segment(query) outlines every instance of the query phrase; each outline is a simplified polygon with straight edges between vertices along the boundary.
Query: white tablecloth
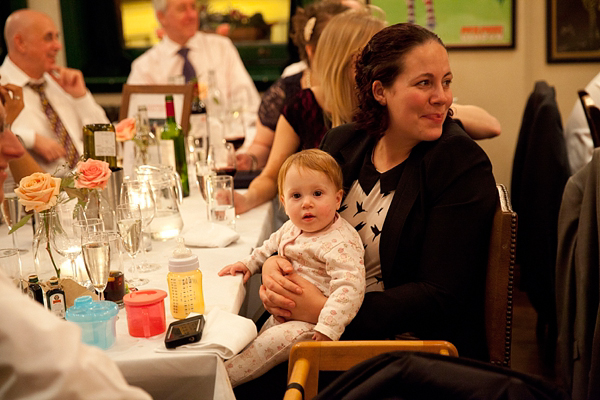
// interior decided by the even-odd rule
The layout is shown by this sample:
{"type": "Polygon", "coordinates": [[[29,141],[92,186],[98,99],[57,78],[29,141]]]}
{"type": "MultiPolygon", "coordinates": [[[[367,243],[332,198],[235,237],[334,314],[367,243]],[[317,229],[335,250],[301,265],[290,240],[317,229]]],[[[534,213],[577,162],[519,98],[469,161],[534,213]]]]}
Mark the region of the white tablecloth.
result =
{"type": "MultiPolygon", "coordinates": [[[[147,339],[131,337],[128,332],[125,308],[119,311],[117,323],[117,339],[115,345],[106,352],[118,365],[129,383],[142,388],[158,399],[178,398],[195,399],[234,399],[233,393],[220,357],[210,354],[180,353],[175,352],[159,353],[154,350],[164,342],[164,334],[147,339]]],[[[236,229],[240,235],[240,239],[226,248],[191,248],[194,253],[198,255],[203,276],[203,290],[206,308],[205,314],[215,307],[238,314],[246,293],[241,275],[233,277],[220,277],[216,274],[223,266],[235,262],[249,254],[253,248],[261,244],[269,236],[273,229],[273,205],[269,202],[238,217],[236,221],[236,229]]],[[[168,270],[167,262],[176,244],[175,240],[163,242],[153,241],[153,249],[148,254],[148,259],[161,265],[161,270],[140,274],[141,277],[147,278],[151,281],[138,289],[162,289],[168,293],[166,277],[168,270]]],[[[196,188],[192,188],[192,194],[184,200],[181,211],[184,222],[191,226],[191,221],[206,220],[206,208],[205,203],[196,188]]],[[[31,248],[32,230],[30,226],[25,226],[19,230],[19,247],[31,248]]],[[[6,226],[1,226],[0,231],[0,247],[12,247],[12,240],[7,234],[6,226]]],[[[32,251],[21,256],[25,271],[30,271],[33,265],[32,251]]],[[[165,300],[167,324],[175,320],[169,313],[169,296],[165,300]]],[[[129,265],[128,255],[124,255],[126,270],[129,265]]]]}

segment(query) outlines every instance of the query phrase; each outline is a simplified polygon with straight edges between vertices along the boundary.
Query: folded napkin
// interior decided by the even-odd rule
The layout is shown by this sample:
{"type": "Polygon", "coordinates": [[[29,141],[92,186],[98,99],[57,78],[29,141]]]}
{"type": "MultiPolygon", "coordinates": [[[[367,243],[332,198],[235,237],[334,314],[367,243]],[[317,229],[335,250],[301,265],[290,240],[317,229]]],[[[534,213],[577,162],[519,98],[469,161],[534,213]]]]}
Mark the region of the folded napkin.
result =
{"type": "Polygon", "coordinates": [[[256,326],[252,320],[214,307],[205,317],[205,324],[200,342],[180,346],[172,350],[166,349],[163,343],[156,351],[159,352],[166,352],[170,351],[215,353],[224,359],[228,359],[237,354],[253,340],[256,338],[257,334],[256,326]]]}
{"type": "Polygon", "coordinates": [[[195,224],[185,229],[182,235],[186,245],[194,247],[225,247],[239,239],[240,235],[232,229],[224,225],[207,222],[200,222],[202,223],[195,224]]]}

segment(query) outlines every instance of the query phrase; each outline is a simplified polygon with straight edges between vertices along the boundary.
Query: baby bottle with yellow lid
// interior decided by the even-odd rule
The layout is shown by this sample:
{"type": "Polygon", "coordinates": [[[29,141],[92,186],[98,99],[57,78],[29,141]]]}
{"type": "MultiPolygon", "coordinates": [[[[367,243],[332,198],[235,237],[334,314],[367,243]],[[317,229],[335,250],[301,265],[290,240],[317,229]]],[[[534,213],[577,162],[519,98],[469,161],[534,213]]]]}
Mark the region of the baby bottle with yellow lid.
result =
{"type": "Polygon", "coordinates": [[[202,288],[202,274],[199,268],[199,264],[198,257],[192,253],[190,249],[186,248],[182,237],[177,238],[178,244],[172,256],[169,260],[169,271],[167,278],[170,296],[170,310],[173,317],[177,319],[184,319],[192,312],[203,314],[205,309],[202,288]]]}

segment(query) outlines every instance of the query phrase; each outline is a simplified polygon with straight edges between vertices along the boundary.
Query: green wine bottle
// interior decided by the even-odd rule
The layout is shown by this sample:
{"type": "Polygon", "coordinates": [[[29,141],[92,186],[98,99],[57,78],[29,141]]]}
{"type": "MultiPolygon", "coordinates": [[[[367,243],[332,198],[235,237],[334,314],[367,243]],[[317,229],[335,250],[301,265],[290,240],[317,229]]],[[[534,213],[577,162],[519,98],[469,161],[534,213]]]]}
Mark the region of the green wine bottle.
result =
{"type": "Polygon", "coordinates": [[[83,127],[84,151],[84,160],[91,158],[107,162],[112,171],[118,169],[116,153],[116,138],[115,129],[112,124],[90,124],[83,127]]]}
{"type": "Polygon", "coordinates": [[[162,164],[174,166],[181,178],[182,184],[183,196],[188,197],[190,192],[188,175],[184,134],[180,125],[175,120],[174,108],[172,95],[166,95],[165,99],[166,103],[166,120],[162,130],[160,143],[161,149],[161,160],[162,164]]]}

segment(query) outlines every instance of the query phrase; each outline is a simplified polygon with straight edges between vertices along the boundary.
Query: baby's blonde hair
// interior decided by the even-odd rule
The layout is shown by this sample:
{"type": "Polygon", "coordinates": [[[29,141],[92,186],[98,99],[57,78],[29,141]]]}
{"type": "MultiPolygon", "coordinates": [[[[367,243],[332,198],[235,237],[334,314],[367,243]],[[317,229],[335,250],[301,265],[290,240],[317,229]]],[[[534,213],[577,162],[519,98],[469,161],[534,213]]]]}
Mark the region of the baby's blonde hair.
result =
{"type": "Polygon", "coordinates": [[[292,166],[322,172],[331,180],[337,190],[343,189],[343,175],[340,167],[334,158],[324,151],[317,149],[309,149],[298,152],[292,155],[285,160],[279,171],[278,178],[278,190],[280,195],[283,195],[283,188],[287,173],[292,166]]]}
{"type": "Polygon", "coordinates": [[[357,105],[355,83],[352,72],[355,57],[358,53],[368,42],[373,35],[385,27],[385,21],[380,17],[373,16],[373,10],[367,8],[356,10],[348,10],[332,18],[325,28],[319,40],[313,61],[313,69],[322,88],[324,96],[324,107],[328,112],[333,127],[352,121],[352,117],[357,105]]]}

